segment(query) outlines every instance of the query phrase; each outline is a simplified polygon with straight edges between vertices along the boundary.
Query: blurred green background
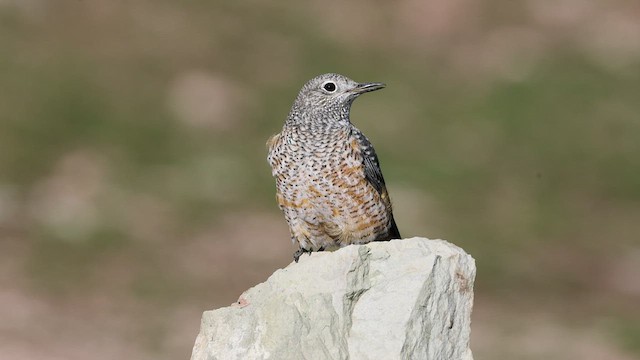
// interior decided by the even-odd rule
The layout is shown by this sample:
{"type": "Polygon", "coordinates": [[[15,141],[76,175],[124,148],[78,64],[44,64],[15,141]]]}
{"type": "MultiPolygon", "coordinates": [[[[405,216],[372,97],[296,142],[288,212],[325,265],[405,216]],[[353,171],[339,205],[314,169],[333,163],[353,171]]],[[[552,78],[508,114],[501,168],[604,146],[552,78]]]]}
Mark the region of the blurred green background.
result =
{"type": "Polygon", "coordinates": [[[636,1],[534,0],[517,2],[457,0],[262,2],[257,1],[77,0],[0,0],[0,359],[186,359],[190,354],[202,311],[230,304],[243,292],[292,260],[287,226],[274,201],[274,184],[266,159],[265,139],[280,129],[298,89],[311,77],[326,72],[339,72],[359,81],[384,81],[386,90],[362,97],[353,105],[352,120],[375,144],[394,203],[397,221],[403,235],[444,238],[462,247],[476,258],[478,269],[471,344],[476,359],[632,359],[640,357],[640,8],[636,1]]]}

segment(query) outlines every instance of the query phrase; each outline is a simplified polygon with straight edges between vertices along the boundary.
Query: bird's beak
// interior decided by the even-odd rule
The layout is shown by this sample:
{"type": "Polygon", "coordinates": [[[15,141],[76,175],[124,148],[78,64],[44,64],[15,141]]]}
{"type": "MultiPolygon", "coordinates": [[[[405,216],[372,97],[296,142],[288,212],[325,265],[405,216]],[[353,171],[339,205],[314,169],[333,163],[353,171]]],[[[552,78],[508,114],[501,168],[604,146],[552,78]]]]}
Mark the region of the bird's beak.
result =
{"type": "Polygon", "coordinates": [[[351,91],[359,95],[360,94],[377,90],[378,90],[383,88],[387,86],[383,83],[375,82],[373,82],[369,83],[360,83],[351,91]]]}

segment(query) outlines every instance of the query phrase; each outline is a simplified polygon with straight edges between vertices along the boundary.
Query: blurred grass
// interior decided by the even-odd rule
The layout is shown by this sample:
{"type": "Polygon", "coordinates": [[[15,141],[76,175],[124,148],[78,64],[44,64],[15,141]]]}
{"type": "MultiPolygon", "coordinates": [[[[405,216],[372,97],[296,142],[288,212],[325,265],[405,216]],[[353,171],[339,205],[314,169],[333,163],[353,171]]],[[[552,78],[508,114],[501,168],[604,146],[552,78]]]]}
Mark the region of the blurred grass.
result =
{"type": "MultiPolygon", "coordinates": [[[[549,43],[525,75],[515,80],[483,68],[481,55],[461,67],[453,59],[459,45],[480,43],[484,35],[511,23],[529,22],[526,7],[483,2],[478,33],[453,32],[429,46],[399,31],[390,4],[362,12],[371,22],[324,21],[331,11],[290,2],[269,5],[252,2],[216,3],[193,1],[183,3],[138,1],[131,4],[67,2],[32,10],[0,5],[0,125],[0,188],[17,189],[19,206],[3,227],[16,227],[30,248],[24,269],[37,292],[56,297],[99,288],[101,264],[120,256],[140,259],[127,286],[134,297],[157,304],[173,304],[190,301],[206,285],[188,281],[188,273],[174,263],[188,239],[218,223],[224,214],[256,211],[278,213],[273,200],[273,182],[266,161],[265,139],[279,130],[298,89],[307,79],[322,72],[340,72],[362,81],[385,81],[389,88],[356,101],[352,119],[376,145],[389,186],[394,189],[420,192],[433,201],[429,204],[395,203],[406,214],[423,207],[436,216],[417,223],[397,218],[403,234],[445,238],[467,249],[478,261],[477,291],[484,297],[532,302],[550,298],[561,307],[570,305],[576,295],[598,299],[602,290],[610,291],[604,276],[618,253],[637,246],[640,214],[640,62],[637,57],[621,70],[604,66],[568,36],[554,36],[527,23],[549,43]],[[77,239],[64,238],[66,233],[50,223],[58,212],[70,212],[71,227],[76,216],[54,201],[50,222],[38,213],[40,195],[58,189],[48,184],[61,172],[63,160],[73,153],[86,154],[89,163],[104,168],[103,184],[87,201],[99,220],[77,239]],[[223,125],[191,125],[171,105],[176,80],[193,70],[224,77],[239,90],[240,98],[223,104],[229,118],[219,119],[223,125]]],[[[637,329],[623,324],[613,332],[633,352],[637,329]]],[[[68,176],[71,189],[96,180],[76,178],[73,156],[68,176]]],[[[628,300],[627,294],[615,294],[606,300],[611,308],[628,300]]],[[[218,294],[226,289],[207,289],[218,294]]],[[[213,262],[211,272],[220,271],[213,262]]]]}
{"type": "Polygon", "coordinates": [[[640,354],[640,327],[636,319],[624,319],[624,318],[619,321],[616,328],[613,332],[620,344],[630,351],[636,354],[640,354]]]}

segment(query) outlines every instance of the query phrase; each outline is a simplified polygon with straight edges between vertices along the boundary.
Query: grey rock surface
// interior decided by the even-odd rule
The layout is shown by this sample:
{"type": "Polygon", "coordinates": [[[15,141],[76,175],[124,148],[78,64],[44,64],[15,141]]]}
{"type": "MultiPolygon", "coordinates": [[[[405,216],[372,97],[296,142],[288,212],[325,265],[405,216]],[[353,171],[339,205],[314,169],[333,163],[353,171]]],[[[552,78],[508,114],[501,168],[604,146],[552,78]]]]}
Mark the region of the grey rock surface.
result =
{"type": "Polygon", "coordinates": [[[454,359],[472,360],[472,355],[469,346],[471,315],[475,274],[475,260],[460,248],[445,241],[420,238],[407,239],[348,246],[334,252],[323,252],[301,257],[300,261],[277,271],[266,281],[246,291],[232,306],[204,312],[201,327],[192,352],[191,360],[264,359],[454,359]]]}

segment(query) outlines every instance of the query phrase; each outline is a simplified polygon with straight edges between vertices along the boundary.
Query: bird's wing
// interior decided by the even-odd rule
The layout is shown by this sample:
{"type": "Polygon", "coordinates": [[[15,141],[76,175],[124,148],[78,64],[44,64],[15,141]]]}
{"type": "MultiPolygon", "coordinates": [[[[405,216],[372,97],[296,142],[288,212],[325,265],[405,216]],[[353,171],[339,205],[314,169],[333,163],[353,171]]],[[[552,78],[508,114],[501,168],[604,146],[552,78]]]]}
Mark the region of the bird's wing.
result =
{"type": "Polygon", "coordinates": [[[364,174],[366,179],[375,189],[380,195],[386,195],[386,186],[380,167],[377,155],[372,145],[366,137],[366,136],[356,129],[354,129],[352,133],[358,144],[363,160],[364,174]]]}
{"type": "Polygon", "coordinates": [[[389,239],[382,239],[380,240],[399,239],[402,237],[401,236],[391,212],[391,202],[387,191],[386,186],[377,155],[373,146],[363,133],[354,128],[352,134],[355,138],[359,146],[363,160],[364,175],[366,180],[369,182],[380,195],[388,210],[391,214],[391,227],[389,230],[389,239]]]}

